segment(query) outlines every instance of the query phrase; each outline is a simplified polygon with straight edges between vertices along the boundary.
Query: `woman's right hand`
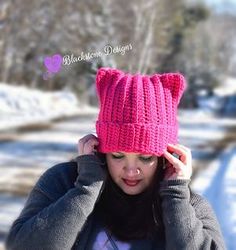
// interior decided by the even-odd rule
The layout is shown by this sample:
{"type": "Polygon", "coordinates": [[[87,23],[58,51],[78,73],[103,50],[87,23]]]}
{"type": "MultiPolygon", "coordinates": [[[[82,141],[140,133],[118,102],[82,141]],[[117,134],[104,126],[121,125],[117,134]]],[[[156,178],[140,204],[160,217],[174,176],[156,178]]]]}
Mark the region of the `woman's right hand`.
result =
{"type": "Polygon", "coordinates": [[[86,183],[88,184],[85,185],[89,185],[88,183],[93,182],[102,181],[100,180],[105,180],[107,176],[107,171],[105,167],[104,169],[105,162],[102,161],[98,155],[95,158],[95,152],[97,152],[96,147],[99,143],[97,137],[92,134],[89,134],[79,139],[78,144],[78,157],[76,157],[76,160],[78,164],[78,173],[77,182],[86,183]],[[101,167],[95,167],[95,165],[98,166],[98,165],[101,167]]]}
{"type": "Polygon", "coordinates": [[[78,175],[75,182],[75,186],[87,188],[90,185],[89,192],[90,196],[92,192],[97,197],[93,196],[90,198],[94,201],[98,200],[101,194],[105,184],[107,177],[108,172],[105,166],[107,164],[99,158],[96,147],[99,145],[98,139],[95,135],[89,134],[79,139],[78,144],[78,157],[74,158],[77,163],[77,171],[78,175]]]}
{"type": "Polygon", "coordinates": [[[89,134],[81,138],[78,142],[78,152],[79,156],[82,155],[92,154],[93,155],[97,152],[96,147],[97,147],[99,143],[97,137],[92,134],[89,134]]]}

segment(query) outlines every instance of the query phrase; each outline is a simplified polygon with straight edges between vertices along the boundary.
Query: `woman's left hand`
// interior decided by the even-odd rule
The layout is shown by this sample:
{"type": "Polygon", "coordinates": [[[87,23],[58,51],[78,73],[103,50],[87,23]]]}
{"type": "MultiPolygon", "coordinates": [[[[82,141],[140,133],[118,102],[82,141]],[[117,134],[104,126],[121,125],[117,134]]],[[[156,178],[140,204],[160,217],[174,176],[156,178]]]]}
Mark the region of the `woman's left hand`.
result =
{"type": "Polygon", "coordinates": [[[164,176],[164,180],[183,179],[191,179],[192,173],[192,157],[191,150],[183,145],[177,144],[174,145],[169,143],[166,152],[165,150],[163,156],[169,161],[166,165],[166,169],[164,176]],[[179,157],[179,159],[172,155],[173,153],[177,154],[179,157]]]}

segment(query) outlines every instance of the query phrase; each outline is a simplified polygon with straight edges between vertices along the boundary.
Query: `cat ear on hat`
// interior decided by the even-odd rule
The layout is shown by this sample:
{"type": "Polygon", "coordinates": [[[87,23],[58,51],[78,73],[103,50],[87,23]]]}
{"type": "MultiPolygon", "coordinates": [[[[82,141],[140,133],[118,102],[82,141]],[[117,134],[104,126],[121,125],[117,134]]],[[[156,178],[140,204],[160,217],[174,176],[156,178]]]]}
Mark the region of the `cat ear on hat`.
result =
{"type": "Polygon", "coordinates": [[[163,85],[164,88],[169,88],[173,99],[175,99],[178,105],[183,94],[187,87],[187,83],[184,77],[181,73],[166,73],[161,76],[161,81],[163,85]]]}
{"type": "Polygon", "coordinates": [[[114,68],[105,67],[101,67],[103,68],[98,69],[96,76],[96,90],[98,94],[100,100],[104,100],[104,95],[106,91],[105,91],[108,87],[109,85],[114,83],[118,81],[124,74],[122,71],[114,68]]]}
{"type": "Polygon", "coordinates": [[[105,100],[106,92],[108,91],[106,91],[109,85],[112,81],[112,69],[108,67],[103,67],[99,69],[98,70],[96,76],[96,90],[98,99],[101,104],[103,99],[104,100],[105,100]]]}
{"type": "Polygon", "coordinates": [[[108,75],[107,74],[109,70],[109,68],[103,68],[105,67],[98,69],[96,76],[96,89],[98,94],[100,95],[102,92],[101,90],[103,86],[103,84],[106,84],[107,80],[106,80],[108,75]]]}

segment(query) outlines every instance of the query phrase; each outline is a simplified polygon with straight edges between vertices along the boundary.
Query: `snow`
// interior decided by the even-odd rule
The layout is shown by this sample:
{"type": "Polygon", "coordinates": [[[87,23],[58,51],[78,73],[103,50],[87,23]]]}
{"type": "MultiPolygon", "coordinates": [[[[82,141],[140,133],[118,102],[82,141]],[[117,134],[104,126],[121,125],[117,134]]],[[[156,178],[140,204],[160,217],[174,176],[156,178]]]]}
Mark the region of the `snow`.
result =
{"type": "Polygon", "coordinates": [[[1,228],[3,231],[7,229],[8,231],[9,227],[9,224],[12,223],[11,216],[8,215],[10,214],[14,214],[19,213],[26,200],[26,197],[20,197],[16,198],[16,197],[9,194],[3,194],[2,196],[1,194],[0,204],[1,210],[2,210],[0,214],[1,228]],[[9,204],[9,200],[11,202],[11,206],[7,206],[7,207],[5,206],[9,204]]]}
{"type": "Polygon", "coordinates": [[[32,124],[36,124],[41,122],[48,121],[60,117],[65,116],[69,116],[74,115],[78,113],[82,113],[97,112],[97,109],[81,104],[76,97],[75,94],[67,90],[50,92],[42,91],[34,89],[29,89],[25,86],[19,86],[9,85],[4,83],[0,83],[0,131],[3,131],[7,129],[18,127],[22,125],[32,124]]]}
{"type": "MultiPolygon", "coordinates": [[[[81,113],[91,113],[96,114],[98,109],[86,106],[82,106],[73,93],[68,91],[46,92],[28,89],[22,86],[10,86],[0,82],[0,132],[3,132],[10,128],[14,129],[20,126],[39,123],[63,116],[68,116],[81,113]]],[[[1,145],[0,157],[3,168],[7,169],[8,163],[13,162],[12,153],[14,151],[15,156],[19,158],[18,165],[13,165],[10,171],[2,171],[2,176],[0,182],[7,178],[6,175],[15,176],[24,168],[26,173],[30,174],[32,158],[35,163],[34,169],[38,171],[38,175],[47,167],[63,160],[75,147],[74,135],[80,136],[81,131],[94,130],[94,126],[86,122],[80,124],[78,130],[78,124],[72,121],[68,121],[67,124],[61,123],[56,124],[53,130],[40,132],[36,134],[26,134],[20,141],[16,141],[8,145],[1,145]],[[42,167],[37,170],[37,165],[42,167]]],[[[204,171],[200,171],[196,178],[190,183],[193,190],[207,198],[214,210],[221,227],[228,250],[232,250],[236,249],[236,153],[236,143],[231,143],[215,158],[211,162],[204,171]]],[[[179,110],[178,118],[180,122],[180,138],[184,138],[185,142],[190,141],[193,146],[203,142],[213,142],[219,140],[223,140],[226,136],[231,138],[236,138],[235,130],[229,130],[236,127],[236,119],[228,118],[215,118],[212,113],[205,110],[193,111],[179,110]]],[[[8,230],[11,223],[21,210],[27,197],[18,197],[5,194],[1,194],[0,197],[0,233],[8,230]]],[[[209,145],[209,148],[198,149],[193,151],[193,160],[210,155],[212,150],[209,145]]]]}
{"type": "Polygon", "coordinates": [[[232,95],[232,93],[236,93],[236,78],[230,77],[228,77],[227,80],[225,80],[221,86],[218,86],[218,87],[214,89],[214,93],[219,96],[223,96],[232,95]]]}
{"type": "Polygon", "coordinates": [[[191,187],[198,193],[206,197],[212,206],[220,224],[222,231],[227,247],[227,249],[232,250],[236,248],[236,184],[236,143],[226,148],[224,152],[207,167],[209,168],[200,175],[193,183],[192,181],[191,187]]]}

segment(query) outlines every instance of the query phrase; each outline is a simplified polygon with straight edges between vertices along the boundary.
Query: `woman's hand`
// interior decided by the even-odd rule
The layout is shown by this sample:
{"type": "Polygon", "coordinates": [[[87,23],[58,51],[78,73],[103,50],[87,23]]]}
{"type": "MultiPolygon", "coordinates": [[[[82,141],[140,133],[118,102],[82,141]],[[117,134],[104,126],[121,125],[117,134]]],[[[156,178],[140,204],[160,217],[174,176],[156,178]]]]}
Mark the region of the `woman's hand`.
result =
{"type": "Polygon", "coordinates": [[[90,154],[94,155],[97,150],[96,149],[96,148],[99,143],[97,137],[92,134],[89,134],[85,136],[78,141],[78,152],[79,156],[82,155],[90,154]]]}
{"type": "Polygon", "coordinates": [[[167,150],[165,151],[163,155],[168,161],[166,165],[166,170],[164,176],[164,180],[183,179],[190,179],[192,175],[192,157],[191,150],[188,148],[182,145],[178,144],[172,145],[174,144],[168,144],[167,150]],[[178,155],[180,159],[178,159],[171,154],[174,153],[178,155]]]}
{"type": "MultiPolygon", "coordinates": [[[[96,183],[101,181],[103,182],[103,184],[107,177],[107,171],[106,167],[103,167],[107,164],[106,163],[102,161],[98,155],[95,155],[95,152],[97,152],[96,146],[100,144],[99,143],[97,137],[92,134],[89,134],[78,140],[78,157],[74,160],[78,163],[77,168],[78,176],[76,180],[75,185],[80,185],[88,186],[92,184],[92,183],[96,183]]],[[[102,186],[99,186],[99,190],[101,191],[102,186]]],[[[101,193],[100,191],[99,196],[101,193]]]]}

